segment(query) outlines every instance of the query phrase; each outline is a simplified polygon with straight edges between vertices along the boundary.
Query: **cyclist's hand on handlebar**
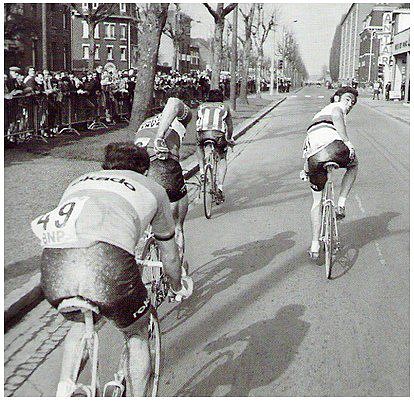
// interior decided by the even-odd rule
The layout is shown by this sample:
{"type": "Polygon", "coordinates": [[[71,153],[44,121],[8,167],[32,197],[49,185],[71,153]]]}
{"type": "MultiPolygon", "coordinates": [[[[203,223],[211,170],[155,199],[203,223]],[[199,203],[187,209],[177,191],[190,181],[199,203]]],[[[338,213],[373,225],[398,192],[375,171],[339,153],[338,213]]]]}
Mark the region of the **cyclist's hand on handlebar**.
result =
{"type": "Polygon", "coordinates": [[[157,158],[162,159],[167,159],[168,157],[169,150],[166,144],[164,139],[160,138],[156,138],[154,142],[154,150],[156,154],[157,158]]]}
{"type": "Polygon", "coordinates": [[[353,145],[350,141],[346,141],[345,144],[349,149],[349,157],[352,161],[355,157],[355,149],[353,145]]]}
{"type": "Polygon", "coordinates": [[[186,275],[181,277],[181,290],[177,291],[176,291],[171,288],[170,289],[172,292],[175,301],[180,302],[184,299],[188,298],[192,295],[194,286],[193,281],[191,277],[186,275]]]}
{"type": "Polygon", "coordinates": [[[232,138],[230,139],[226,139],[227,142],[230,147],[233,148],[235,145],[236,144],[234,140],[232,138]]]}

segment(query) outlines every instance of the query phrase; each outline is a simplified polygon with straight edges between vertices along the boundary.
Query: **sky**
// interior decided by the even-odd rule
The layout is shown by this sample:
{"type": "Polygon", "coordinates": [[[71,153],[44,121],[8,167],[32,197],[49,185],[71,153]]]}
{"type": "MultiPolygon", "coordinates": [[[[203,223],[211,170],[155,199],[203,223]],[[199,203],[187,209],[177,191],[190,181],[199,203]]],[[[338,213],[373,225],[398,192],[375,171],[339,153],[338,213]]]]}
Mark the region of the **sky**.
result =
{"type": "MultiPolygon", "coordinates": [[[[264,6],[265,11],[269,16],[275,6],[279,12],[277,34],[280,38],[282,30],[282,26],[286,26],[289,31],[293,32],[298,42],[302,58],[309,74],[312,75],[320,75],[324,64],[329,65],[329,54],[335,30],[340,21],[342,16],[350,7],[352,3],[271,3],[267,2],[264,6]]],[[[201,3],[180,3],[183,11],[194,19],[192,23],[192,37],[211,37],[214,30],[214,22],[207,10],[201,3]]],[[[265,55],[271,56],[271,44],[269,39],[265,46],[265,55]]]]}

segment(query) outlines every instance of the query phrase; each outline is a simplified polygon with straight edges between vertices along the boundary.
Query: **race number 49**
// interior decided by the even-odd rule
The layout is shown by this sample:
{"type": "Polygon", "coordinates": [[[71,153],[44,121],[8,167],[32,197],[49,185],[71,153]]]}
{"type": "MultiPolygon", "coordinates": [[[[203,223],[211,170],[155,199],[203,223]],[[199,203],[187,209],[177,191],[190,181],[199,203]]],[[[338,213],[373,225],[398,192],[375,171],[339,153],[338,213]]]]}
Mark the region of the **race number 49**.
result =
{"type": "Polygon", "coordinates": [[[81,197],[68,200],[57,207],[57,208],[46,214],[38,217],[32,221],[31,226],[34,233],[40,240],[43,247],[48,247],[58,246],[65,243],[76,242],[77,238],[76,229],[76,222],[88,197],[81,197]]]}

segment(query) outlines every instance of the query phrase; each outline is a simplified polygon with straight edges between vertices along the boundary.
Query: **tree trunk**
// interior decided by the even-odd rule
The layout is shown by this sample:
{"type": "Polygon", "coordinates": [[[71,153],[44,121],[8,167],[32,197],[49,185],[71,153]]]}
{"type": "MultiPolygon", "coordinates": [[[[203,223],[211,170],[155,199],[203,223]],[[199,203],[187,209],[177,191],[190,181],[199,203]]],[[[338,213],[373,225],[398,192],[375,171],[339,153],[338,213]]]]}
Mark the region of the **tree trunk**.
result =
{"type": "Polygon", "coordinates": [[[240,94],[239,98],[241,102],[246,103],[248,103],[247,92],[248,74],[250,57],[251,47],[251,38],[247,38],[245,42],[243,51],[244,55],[243,60],[241,71],[241,81],[240,94]]]}
{"type": "Polygon", "coordinates": [[[256,69],[256,98],[261,98],[261,82],[262,70],[262,66],[263,56],[260,50],[259,51],[259,52],[256,69]]]}
{"type": "Polygon", "coordinates": [[[237,56],[237,33],[238,29],[237,25],[238,15],[238,6],[233,10],[233,27],[232,40],[231,63],[231,73],[230,94],[231,106],[233,110],[236,110],[236,96],[237,98],[236,90],[236,86],[237,56]]]}
{"type": "Polygon", "coordinates": [[[153,99],[154,82],[156,71],[161,34],[166,22],[169,3],[150,3],[148,6],[148,14],[146,19],[142,23],[142,31],[146,34],[140,36],[140,40],[138,44],[139,55],[137,63],[137,69],[138,71],[131,117],[128,129],[134,134],[146,117],[153,99]]]}
{"type": "Polygon", "coordinates": [[[173,70],[175,70],[179,71],[180,61],[179,50],[180,52],[180,44],[178,40],[176,39],[174,39],[173,43],[174,47],[173,64],[173,70]]]}
{"type": "Polygon", "coordinates": [[[95,66],[95,42],[94,33],[96,24],[92,23],[93,22],[88,22],[88,29],[90,48],[90,52],[88,62],[88,71],[93,71],[95,66]]]}
{"type": "Polygon", "coordinates": [[[224,17],[222,20],[216,21],[215,27],[214,38],[214,46],[213,61],[212,72],[211,89],[219,89],[221,66],[222,56],[222,52],[223,48],[222,44],[224,25],[224,17]]]}
{"type": "Polygon", "coordinates": [[[42,7],[42,68],[44,69],[48,69],[48,57],[47,36],[47,4],[43,2],[42,7]]]}

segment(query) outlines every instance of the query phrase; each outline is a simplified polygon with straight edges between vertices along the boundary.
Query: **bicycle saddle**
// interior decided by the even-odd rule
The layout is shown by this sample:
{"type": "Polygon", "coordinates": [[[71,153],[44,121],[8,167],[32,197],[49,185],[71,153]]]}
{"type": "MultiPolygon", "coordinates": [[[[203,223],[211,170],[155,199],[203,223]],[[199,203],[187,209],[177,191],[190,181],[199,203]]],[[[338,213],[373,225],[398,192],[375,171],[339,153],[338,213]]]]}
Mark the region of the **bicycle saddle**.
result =
{"type": "Polygon", "coordinates": [[[336,163],[331,161],[332,162],[328,162],[323,165],[323,168],[326,169],[329,167],[332,167],[333,169],[337,169],[339,168],[339,164],[336,163]]]}
{"type": "Polygon", "coordinates": [[[71,297],[73,298],[64,299],[59,305],[57,309],[59,312],[64,313],[68,313],[81,310],[82,312],[85,311],[89,310],[97,314],[99,314],[99,308],[94,304],[85,300],[84,298],[80,297],[71,297]]]}

